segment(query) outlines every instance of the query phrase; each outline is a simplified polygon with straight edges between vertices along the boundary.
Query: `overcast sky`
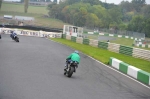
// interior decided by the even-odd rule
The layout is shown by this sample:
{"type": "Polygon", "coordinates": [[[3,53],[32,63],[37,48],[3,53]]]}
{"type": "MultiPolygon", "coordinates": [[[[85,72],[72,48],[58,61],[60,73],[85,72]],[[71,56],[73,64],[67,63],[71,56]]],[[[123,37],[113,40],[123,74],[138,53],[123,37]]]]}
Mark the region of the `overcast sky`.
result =
{"type": "MultiPolygon", "coordinates": [[[[106,0],[107,3],[111,3],[118,4],[122,1],[124,0],[106,0]]],[[[150,4],[150,0],[145,0],[147,4],[150,4]]],[[[131,2],[133,0],[125,0],[123,1],[127,1],[131,2]]],[[[105,0],[101,0],[99,1],[105,2],[105,0]]]]}

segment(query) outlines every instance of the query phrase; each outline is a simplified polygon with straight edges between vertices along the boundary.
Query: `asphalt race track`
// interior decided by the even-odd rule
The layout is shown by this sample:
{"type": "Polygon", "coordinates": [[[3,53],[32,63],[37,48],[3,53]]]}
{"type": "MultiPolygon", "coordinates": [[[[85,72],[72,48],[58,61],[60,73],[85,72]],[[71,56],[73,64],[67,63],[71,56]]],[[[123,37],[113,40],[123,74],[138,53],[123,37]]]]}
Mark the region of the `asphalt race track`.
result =
{"type": "Polygon", "coordinates": [[[63,75],[64,64],[67,56],[73,51],[72,49],[44,38],[33,37],[19,36],[20,42],[18,43],[14,41],[7,35],[3,34],[0,40],[0,99],[150,99],[150,89],[131,79],[95,61],[87,56],[80,53],[81,57],[81,62],[77,71],[71,78],[69,78],[63,75]]]}

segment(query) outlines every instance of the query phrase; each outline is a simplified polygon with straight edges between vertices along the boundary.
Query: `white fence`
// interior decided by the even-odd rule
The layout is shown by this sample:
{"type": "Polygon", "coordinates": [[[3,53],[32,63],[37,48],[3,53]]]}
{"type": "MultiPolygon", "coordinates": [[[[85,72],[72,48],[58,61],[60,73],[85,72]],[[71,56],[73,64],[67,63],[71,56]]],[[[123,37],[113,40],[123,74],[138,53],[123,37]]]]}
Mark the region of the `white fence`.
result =
{"type": "Polygon", "coordinates": [[[39,31],[25,30],[14,29],[6,28],[2,28],[2,33],[9,34],[10,34],[10,31],[15,31],[18,35],[31,36],[41,37],[54,38],[61,38],[62,37],[62,33],[52,32],[39,31]]]}

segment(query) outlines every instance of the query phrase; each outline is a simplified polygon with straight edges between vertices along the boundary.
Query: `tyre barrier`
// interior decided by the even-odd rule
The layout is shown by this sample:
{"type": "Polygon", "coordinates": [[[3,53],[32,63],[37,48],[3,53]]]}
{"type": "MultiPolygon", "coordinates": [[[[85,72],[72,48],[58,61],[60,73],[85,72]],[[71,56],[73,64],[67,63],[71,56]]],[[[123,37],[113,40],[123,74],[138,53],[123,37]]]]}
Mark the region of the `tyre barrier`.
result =
{"type": "Polygon", "coordinates": [[[84,39],[80,37],[75,37],[68,35],[64,35],[62,36],[66,38],[64,39],[70,40],[77,43],[88,45],[104,49],[114,52],[130,56],[137,58],[138,58],[150,61],[150,51],[148,50],[146,50],[138,48],[126,46],[118,44],[107,42],[103,42],[96,40],[88,39],[84,39]]]}

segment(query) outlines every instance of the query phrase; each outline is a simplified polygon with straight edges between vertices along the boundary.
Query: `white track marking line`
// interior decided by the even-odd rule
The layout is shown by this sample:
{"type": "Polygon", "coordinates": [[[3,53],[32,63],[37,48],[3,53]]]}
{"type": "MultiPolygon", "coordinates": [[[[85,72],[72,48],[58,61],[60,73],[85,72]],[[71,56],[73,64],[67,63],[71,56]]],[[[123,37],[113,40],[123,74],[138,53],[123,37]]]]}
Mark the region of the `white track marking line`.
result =
{"type": "MultiPolygon", "coordinates": [[[[85,55],[99,63],[109,68],[110,69],[111,69],[127,77],[140,84],[149,89],[150,89],[150,87],[149,87],[146,85],[131,77],[127,75],[126,75],[119,71],[114,69],[115,68],[110,67],[107,65],[97,60],[92,57],[85,54],[81,52],[79,52],[85,55]]],[[[59,42],[58,42],[51,40],[52,41],[66,46],[74,50],[74,49],[66,45],[59,42]]]]}
{"type": "Polygon", "coordinates": [[[133,80],[144,86],[149,89],[150,89],[150,87],[149,87],[146,85],[131,77],[125,74],[124,74],[121,72],[111,67],[110,67],[107,65],[95,59],[90,56],[87,55],[87,56],[101,64],[117,72],[133,80]]]}

